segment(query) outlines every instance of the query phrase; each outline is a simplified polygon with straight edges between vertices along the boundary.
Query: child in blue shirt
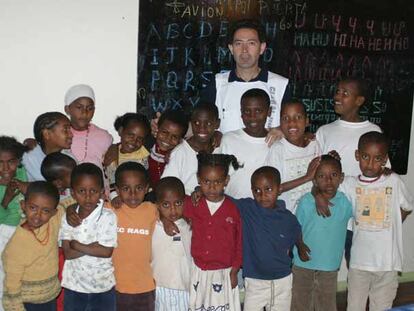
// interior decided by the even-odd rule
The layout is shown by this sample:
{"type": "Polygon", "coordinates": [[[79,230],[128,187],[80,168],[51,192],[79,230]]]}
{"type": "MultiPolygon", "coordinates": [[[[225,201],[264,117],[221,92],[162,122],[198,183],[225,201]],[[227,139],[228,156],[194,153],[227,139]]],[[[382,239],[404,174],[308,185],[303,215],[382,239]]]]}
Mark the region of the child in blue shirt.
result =
{"type": "Polygon", "coordinates": [[[315,174],[313,182],[323,196],[333,204],[330,208],[331,217],[318,216],[314,197],[311,193],[307,193],[300,199],[296,214],[298,220],[302,227],[303,243],[301,249],[294,248],[293,271],[292,311],[319,310],[336,311],[337,276],[343,254],[348,221],[352,216],[352,205],[343,192],[336,191],[344,178],[340,161],[328,155],[323,155],[315,174]]]}

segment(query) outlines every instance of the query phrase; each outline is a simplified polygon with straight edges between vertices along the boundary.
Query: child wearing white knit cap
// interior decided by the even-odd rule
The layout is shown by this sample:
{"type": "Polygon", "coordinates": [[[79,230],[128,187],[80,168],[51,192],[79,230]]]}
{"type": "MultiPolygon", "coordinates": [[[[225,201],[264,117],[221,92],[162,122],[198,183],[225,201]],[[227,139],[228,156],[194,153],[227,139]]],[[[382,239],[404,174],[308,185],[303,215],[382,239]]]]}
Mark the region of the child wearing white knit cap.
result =
{"type": "Polygon", "coordinates": [[[66,93],[64,98],[65,106],[65,113],[69,116],[71,124],[71,128],[73,135],[73,139],[71,147],[71,151],[79,163],[89,162],[94,164],[102,169],[102,163],[106,152],[113,140],[112,136],[105,130],[98,127],[91,122],[95,111],[95,95],[93,90],[89,85],[81,84],[72,86],[66,93]]]}

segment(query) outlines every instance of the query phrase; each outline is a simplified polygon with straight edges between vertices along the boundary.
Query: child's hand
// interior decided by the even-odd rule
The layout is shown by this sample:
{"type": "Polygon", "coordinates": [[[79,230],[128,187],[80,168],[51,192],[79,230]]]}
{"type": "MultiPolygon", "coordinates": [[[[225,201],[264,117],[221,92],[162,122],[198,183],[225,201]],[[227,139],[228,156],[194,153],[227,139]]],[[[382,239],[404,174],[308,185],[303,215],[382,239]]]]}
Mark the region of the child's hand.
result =
{"type": "Polygon", "coordinates": [[[156,135],[157,137],[158,129],[158,121],[161,115],[161,113],[160,112],[156,112],[156,116],[151,121],[151,133],[155,139],[156,135]]]}
{"type": "Polygon", "coordinates": [[[315,136],[316,137],[314,133],[309,132],[305,132],[304,134],[304,138],[307,146],[311,141],[315,140],[315,136]]]}
{"type": "Polygon", "coordinates": [[[319,165],[321,157],[315,157],[309,164],[307,170],[306,176],[309,181],[313,180],[317,169],[319,165]]]}
{"type": "Polygon", "coordinates": [[[216,148],[220,146],[222,137],[224,135],[219,131],[215,131],[213,135],[213,148],[216,148]]]}
{"type": "Polygon", "coordinates": [[[279,126],[278,128],[273,128],[269,129],[268,133],[265,140],[270,148],[275,141],[277,141],[283,138],[284,136],[279,126]]]}
{"type": "Polygon", "coordinates": [[[230,272],[230,277],[232,290],[233,289],[238,285],[238,280],[237,276],[238,270],[234,268],[232,268],[230,272]]]}
{"type": "Polygon", "coordinates": [[[328,156],[329,155],[334,158],[338,160],[339,161],[341,161],[341,158],[339,154],[336,150],[332,150],[328,152],[328,156]]]}
{"type": "Polygon", "coordinates": [[[305,262],[310,260],[310,255],[311,251],[308,246],[304,243],[303,242],[298,245],[297,245],[299,257],[301,260],[301,261],[305,262]]]}
{"type": "Polygon", "coordinates": [[[117,209],[121,208],[122,204],[121,198],[118,196],[116,197],[111,200],[111,204],[113,208],[117,209]]]}
{"type": "Polygon", "coordinates": [[[28,182],[24,182],[17,179],[13,179],[12,182],[13,183],[14,183],[16,188],[23,194],[26,194],[27,189],[30,183],[28,182]]]}
{"type": "Polygon", "coordinates": [[[33,150],[37,145],[37,141],[33,138],[29,138],[25,139],[23,143],[29,150],[33,150]]]}
{"type": "Polygon", "coordinates": [[[104,167],[105,167],[109,166],[112,162],[116,161],[118,157],[118,144],[112,144],[108,149],[105,155],[104,160],[104,167]]]}
{"type": "Polygon", "coordinates": [[[203,195],[199,186],[197,186],[191,194],[191,198],[192,204],[197,207],[200,200],[203,196],[203,195]]]}
{"type": "Polygon", "coordinates": [[[13,182],[13,179],[7,186],[5,191],[3,199],[1,203],[1,204],[3,208],[7,208],[7,207],[9,204],[18,193],[18,191],[17,184],[13,182]]]}
{"type": "Polygon", "coordinates": [[[316,187],[313,187],[311,192],[315,199],[317,214],[325,218],[326,217],[330,217],[331,215],[329,207],[333,205],[329,200],[322,195],[316,187]]]}
{"type": "Polygon", "coordinates": [[[79,216],[76,212],[76,204],[73,204],[66,209],[66,218],[67,222],[70,226],[75,227],[79,226],[82,222],[81,218],[79,216]]]}
{"type": "Polygon", "coordinates": [[[179,233],[180,232],[179,229],[175,223],[165,218],[161,218],[160,220],[163,224],[164,230],[167,235],[172,236],[173,236],[179,233]]]}

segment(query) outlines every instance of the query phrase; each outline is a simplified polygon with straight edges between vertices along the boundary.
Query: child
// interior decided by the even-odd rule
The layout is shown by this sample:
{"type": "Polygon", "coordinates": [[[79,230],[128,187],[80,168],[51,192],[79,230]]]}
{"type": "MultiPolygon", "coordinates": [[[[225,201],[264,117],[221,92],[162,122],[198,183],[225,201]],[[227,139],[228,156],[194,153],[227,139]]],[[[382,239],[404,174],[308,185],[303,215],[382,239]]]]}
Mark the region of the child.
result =
{"type": "Polygon", "coordinates": [[[42,163],[41,168],[41,172],[46,181],[53,183],[59,191],[60,195],[60,200],[59,204],[65,208],[77,202],[72,198],[70,189],[71,181],[71,174],[73,170],[76,166],[76,161],[72,158],[64,154],[57,152],[50,154],[46,156],[42,163]]]}
{"type": "Polygon", "coordinates": [[[392,303],[396,295],[398,286],[397,273],[402,270],[403,255],[402,236],[402,222],[413,209],[414,199],[398,175],[394,173],[387,175],[383,174],[384,168],[388,158],[389,144],[384,134],[375,131],[363,134],[360,138],[358,144],[358,149],[355,154],[362,174],[357,177],[349,177],[345,178],[342,189],[352,202],[354,209],[354,217],[353,236],[351,252],[350,267],[348,274],[348,311],[361,311],[365,310],[368,296],[370,303],[370,310],[387,310],[392,307],[392,303]]]}
{"type": "Polygon", "coordinates": [[[280,127],[285,137],[279,141],[272,145],[266,160],[266,164],[277,168],[281,175],[282,186],[280,190],[283,192],[279,199],[286,201],[286,208],[292,212],[295,211],[299,198],[305,193],[310,191],[312,187],[312,180],[319,161],[320,150],[319,145],[315,140],[305,140],[305,130],[309,123],[305,107],[300,101],[292,101],[283,103],[281,108],[280,127]]]}
{"type": "MultiPolygon", "coordinates": [[[[316,138],[319,143],[324,154],[334,150],[340,155],[344,175],[357,177],[361,172],[358,163],[355,159],[354,154],[357,149],[358,141],[361,135],[368,132],[373,131],[381,132],[381,128],[367,120],[363,121],[359,114],[361,107],[368,101],[369,91],[366,81],[355,78],[348,78],[339,82],[334,97],[334,107],[335,113],[339,115],[339,119],[329,124],[320,127],[316,133],[316,138]]],[[[352,236],[351,223],[348,227],[345,249],[345,257],[347,265],[349,267],[350,255],[350,250],[352,243],[352,236]]],[[[325,206],[326,212],[325,216],[329,216],[329,210],[325,206]]]]}
{"type": "Polygon", "coordinates": [[[237,285],[237,274],[242,262],[242,233],[240,215],[234,203],[224,196],[224,189],[229,179],[228,172],[230,162],[234,169],[238,168],[237,160],[234,156],[219,154],[209,154],[201,153],[197,155],[198,163],[197,177],[203,197],[200,201],[198,208],[188,201],[183,214],[192,222],[192,230],[191,253],[194,260],[191,276],[189,310],[214,310],[223,309],[236,311],[240,310],[239,293],[237,285]]]}
{"type": "Polygon", "coordinates": [[[162,222],[158,221],[155,228],[152,240],[152,261],[153,275],[157,286],[156,291],[155,309],[158,311],[175,311],[188,310],[188,305],[190,282],[190,271],[192,262],[190,250],[191,233],[190,227],[182,217],[185,197],[185,191],[183,183],[177,177],[165,177],[159,181],[156,191],[156,198],[159,212],[161,217],[175,223],[180,232],[171,237],[165,233],[162,222]]]}
{"type": "Polygon", "coordinates": [[[69,119],[63,114],[59,112],[47,112],[37,117],[34,124],[34,134],[37,144],[35,148],[23,155],[22,163],[26,169],[29,181],[44,180],[40,170],[42,162],[46,155],[55,152],[61,152],[63,149],[66,154],[70,155],[70,153],[66,150],[71,148],[73,134],[72,133],[69,119]]]}
{"type": "Polygon", "coordinates": [[[264,164],[269,149],[265,139],[267,135],[267,131],[265,128],[267,118],[270,114],[270,99],[268,94],[263,89],[250,89],[243,94],[241,98],[241,115],[245,128],[224,134],[219,147],[216,153],[230,154],[234,154],[243,165],[239,170],[230,173],[231,178],[226,189],[226,194],[235,198],[241,198],[252,197],[252,193],[250,187],[250,178],[253,172],[264,164]]]}
{"type": "Polygon", "coordinates": [[[352,216],[352,205],[343,193],[337,190],[343,179],[343,175],[340,161],[328,155],[323,155],[315,174],[313,182],[321,195],[331,202],[331,216],[326,218],[317,214],[315,199],[311,193],[305,194],[300,200],[296,212],[296,216],[302,227],[303,242],[307,245],[301,249],[294,248],[293,271],[292,306],[292,311],[318,310],[335,311],[336,307],[337,277],[343,254],[348,221],[352,216]]]}
{"type": "MultiPolygon", "coordinates": [[[[150,132],[150,127],[149,122],[145,116],[137,113],[127,113],[122,116],[117,118],[114,123],[114,127],[118,131],[121,140],[119,146],[116,147],[116,152],[114,153],[107,151],[111,154],[107,154],[105,158],[105,171],[109,181],[110,189],[112,193],[115,191],[115,172],[118,166],[123,163],[129,161],[133,161],[142,164],[147,170],[148,166],[148,159],[149,153],[145,147],[144,144],[145,139],[150,132]]],[[[112,198],[117,195],[114,194],[110,197],[112,198]]]]}
{"type": "MultiPolygon", "coordinates": [[[[71,205],[76,203],[71,194],[70,186],[71,182],[71,175],[73,170],[76,166],[76,161],[72,158],[60,152],[53,152],[55,153],[48,154],[43,161],[41,167],[41,172],[46,181],[51,182],[58,189],[60,196],[59,205],[66,209],[71,205]]],[[[58,274],[59,280],[62,280],[62,272],[64,264],[64,254],[62,248],[59,246],[59,270],[58,274]]],[[[57,311],[63,311],[63,301],[64,291],[63,289],[57,299],[57,311]]]]}
{"type": "MultiPolygon", "coordinates": [[[[0,257],[9,240],[16,229],[16,227],[20,222],[21,217],[20,202],[23,198],[22,190],[23,192],[27,178],[25,169],[19,164],[24,153],[27,148],[12,137],[4,136],[0,136],[0,200],[1,204],[0,209],[0,257]]],[[[2,297],[4,274],[2,262],[0,259],[0,301],[2,297]]],[[[0,306],[0,310],[4,310],[1,304],[0,306]]]]}
{"type": "Polygon", "coordinates": [[[88,85],[81,84],[73,86],[66,92],[64,100],[65,104],[65,112],[70,117],[71,131],[73,135],[73,139],[71,147],[71,152],[79,163],[89,162],[93,163],[102,169],[102,165],[104,158],[106,152],[111,145],[113,140],[112,136],[105,130],[102,129],[91,123],[95,110],[95,95],[93,89],[88,85]]]}
{"type": "Polygon", "coordinates": [[[151,242],[155,224],[158,217],[156,206],[149,202],[144,202],[144,197],[149,188],[149,179],[148,174],[144,167],[140,164],[135,162],[125,162],[118,167],[115,174],[116,190],[122,203],[120,208],[114,210],[118,219],[118,247],[114,250],[113,259],[115,268],[117,311],[140,310],[154,310],[155,292],[155,285],[150,264],[151,264],[151,242]]]}
{"type": "Polygon", "coordinates": [[[3,262],[5,274],[3,304],[5,310],[22,310],[33,311],[37,310],[52,311],[56,310],[56,298],[60,291],[60,283],[57,277],[58,269],[58,233],[64,209],[57,209],[59,198],[59,193],[55,186],[45,181],[37,181],[28,185],[24,201],[20,204],[26,217],[25,221],[19,226],[7,245],[3,254],[3,262]]]}
{"type": "Polygon", "coordinates": [[[92,163],[83,163],[73,169],[71,179],[72,196],[77,201],[76,212],[82,221],[79,227],[73,228],[68,225],[65,217],[62,222],[62,226],[59,235],[66,259],[63,270],[62,286],[65,290],[64,311],[101,310],[115,310],[115,279],[111,256],[117,240],[116,217],[112,211],[104,207],[101,197],[104,192],[104,183],[101,169],[92,163]]]}
{"type": "Polygon", "coordinates": [[[191,118],[191,126],[193,134],[188,140],[185,140],[174,149],[168,163],[165,167],[162,177],[173,176],[179,178],[185,186],[186,194],[190,195],[198,184],[197,181],[197,154],[200,152],[212,153],[214,149],[213,142],[213,136],[215,132],[219,127],[220,121],[218,118],[218,111],[216,106],[204,103],[201,103],[194,108],[191,118]]]}
{"type": "Polygon", "coordinates": [[[150,151],[150,155],[148,159],[148,169],[152,188],[154,189],[160,179],[167,161],[168,162],[171,151],[182,141],[188,129],[188,123],[187,119],[184,115],[183,111],[175,110],[168,110],[163,112],[158,121],[158,130],[155,137],[156,141],[150,151]]]}

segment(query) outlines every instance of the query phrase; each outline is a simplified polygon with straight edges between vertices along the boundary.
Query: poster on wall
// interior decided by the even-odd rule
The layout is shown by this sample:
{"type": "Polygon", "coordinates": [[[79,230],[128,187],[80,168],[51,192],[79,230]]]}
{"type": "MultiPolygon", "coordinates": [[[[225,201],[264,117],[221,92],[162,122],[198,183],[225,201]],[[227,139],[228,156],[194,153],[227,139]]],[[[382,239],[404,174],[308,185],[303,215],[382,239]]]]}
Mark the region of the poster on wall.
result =
{"type": "Polygon", "coordinates": [[[370,97],[368,103],[361,110],[361,116],[380,126],[391,139],[390,157],[393,169],[400,174],[406,174],[407,170],[410,138],[414,83],[414,36],[413,23],[414,4],[409,0],[364,0],[334,0],[329,2],[318,0],[262,0],[258,1],[242,0],[223,0],[197,1],[175,0],[159,1],[141,0],[139,10],[138,71],[137,100],[138,110],[150,115],[168,108],[182,109],[188,113],[200,100],[200,90],[205,87],[217,72],[230,70],[234,64],[227,44],[232,21],[245,18],[259,19],[264,27],[267,39],[267,48],[261,59],[261,66],[289,78],[288,92],[304,102],[310,118],[310,131],[315,132],[319,126],[334,121],[337,117],[333,109],[333,98],[337,81],[350,76],[356,76],[367,80],[370,87],[370,97]]]}

